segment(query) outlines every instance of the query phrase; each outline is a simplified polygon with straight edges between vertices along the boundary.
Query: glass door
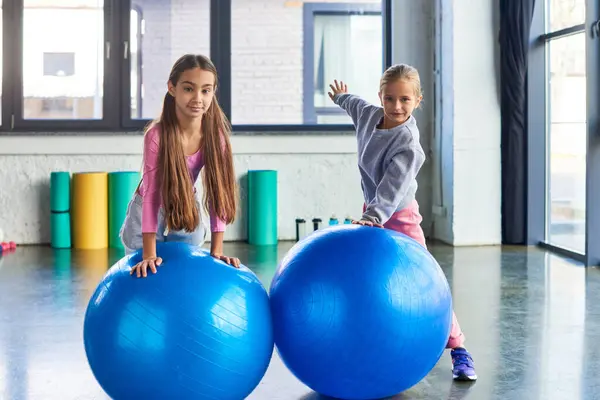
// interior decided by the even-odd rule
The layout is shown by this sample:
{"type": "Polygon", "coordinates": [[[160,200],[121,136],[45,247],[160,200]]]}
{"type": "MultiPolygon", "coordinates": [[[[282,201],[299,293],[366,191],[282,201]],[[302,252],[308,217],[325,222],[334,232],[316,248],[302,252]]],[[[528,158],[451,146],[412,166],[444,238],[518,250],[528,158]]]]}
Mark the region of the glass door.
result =
{"type": "Polygon", "coordinates": [[[546,94],[545,98],[546,118],[546,244],[580,254],[585,254],[586,234],[586,195],[587,115],[586,31],[585,27],[586,9],[585,0],[547,0],[546,5],[546,33],[543,37],[546,55],[546,94]]]}

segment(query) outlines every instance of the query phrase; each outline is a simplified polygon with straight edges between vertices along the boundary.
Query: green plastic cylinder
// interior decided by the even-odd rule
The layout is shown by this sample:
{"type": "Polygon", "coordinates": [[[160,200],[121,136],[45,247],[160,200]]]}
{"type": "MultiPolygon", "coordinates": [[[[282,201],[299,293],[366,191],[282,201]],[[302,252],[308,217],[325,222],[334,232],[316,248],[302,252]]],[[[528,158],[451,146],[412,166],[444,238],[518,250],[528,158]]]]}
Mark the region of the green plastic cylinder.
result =
{"type": "Polygon", "coordinates": [[[63,171],[55,171],[51,172],[50,181],[50,210],[54,212],[65,212],[70,210],[70,173],[63,171]]]}
{"type": "Polygon", "coordinates": [[[277,190],[277,171],[273,170],[250,170],[248,173],[248,243],[254,245],[270,245],[277,244],[278,240],[278,232],[277,219],[278,215],[277,190]]]}
{"type": "Polygon", "coordinates": [[[62,249],[71,248],[71,237],[70,214],[69,212],[51,212],[50,218],[51,240],[51,247],[57,249],[62,249]]]}
{"type": "Polygon", "coordinates": [[[119,171],[108,173],[108,189],[109,243],[109,247],[119,249],[124,248],[119,236],[119,233],[126,216],[128,205],[140,181],[140,176],[139,172],[133,171],[119,171]]]}

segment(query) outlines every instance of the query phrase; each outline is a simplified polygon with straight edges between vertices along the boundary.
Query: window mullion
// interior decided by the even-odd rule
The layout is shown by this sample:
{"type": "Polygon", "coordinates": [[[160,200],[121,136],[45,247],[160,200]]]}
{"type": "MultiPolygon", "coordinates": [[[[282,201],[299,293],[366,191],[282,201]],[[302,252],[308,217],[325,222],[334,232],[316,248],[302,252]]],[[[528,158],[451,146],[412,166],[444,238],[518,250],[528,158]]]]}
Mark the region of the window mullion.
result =
{"type": "Polygon", "coordinates": [[[112,131],[121,128],[120,115],[121,93],[127,86],[121,85],[120,66],[124,63],[123,54],[124,48],[120,30],[121,26],[120,20],[124,17],[122,10],[122,4],[128,1],[106,0],[104,4],[104,48],[103,101],[103,118],[112,131]]]}
{"type": "Polygon", "coordinates": [[[228,119],[231,120],[232,116],[231,97],[232,99],[231,88],[232,75],[231,58],[231,24],[232,14],[231,10],[232,4],[232,0],[211,0],[210,7],[210,57],[217,70],[219,77],[217,92],[217,97],[220,105],[228,119]]]}

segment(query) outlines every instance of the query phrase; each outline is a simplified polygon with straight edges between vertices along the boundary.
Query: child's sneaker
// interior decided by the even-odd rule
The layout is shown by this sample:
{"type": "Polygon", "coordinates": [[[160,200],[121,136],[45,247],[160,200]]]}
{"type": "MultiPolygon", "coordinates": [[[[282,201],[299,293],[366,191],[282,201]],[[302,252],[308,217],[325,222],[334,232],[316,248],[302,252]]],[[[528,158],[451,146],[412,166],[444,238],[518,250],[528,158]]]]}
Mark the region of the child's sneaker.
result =
{"type": "Polygon", "coordinates": [[[477,376],[474,367],[473,359],[467,350],[463,348],[457,348],[451,350],[451,354],[453,367],[453,377],[455,380],[468,381],[473,381],[477,379],[477,376]]]}

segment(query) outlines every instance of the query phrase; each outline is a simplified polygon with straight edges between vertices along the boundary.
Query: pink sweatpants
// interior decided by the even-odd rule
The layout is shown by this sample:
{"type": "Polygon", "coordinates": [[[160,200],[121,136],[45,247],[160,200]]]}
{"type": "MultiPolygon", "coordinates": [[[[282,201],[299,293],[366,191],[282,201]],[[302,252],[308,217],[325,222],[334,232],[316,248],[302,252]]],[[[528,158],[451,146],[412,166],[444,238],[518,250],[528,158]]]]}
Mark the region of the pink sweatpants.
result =
{"type": "MultiPolygon", "coordinates": [[[[411,204],[400,211],[394,213],[388,221],[384,225],[385,228],[402,233],[412,238],[427,248],[426,242],[422,228],[421,229],[422,216],[420,215],[418,202],[415,199],[411,204]]],[[[464,342],[465,338],[454,312],[453,312],[451,332],[446,348],[453,348],[462,347],[464,342]]],[[[364,213],[365,206],[362,207],[364,213]]]]}

